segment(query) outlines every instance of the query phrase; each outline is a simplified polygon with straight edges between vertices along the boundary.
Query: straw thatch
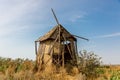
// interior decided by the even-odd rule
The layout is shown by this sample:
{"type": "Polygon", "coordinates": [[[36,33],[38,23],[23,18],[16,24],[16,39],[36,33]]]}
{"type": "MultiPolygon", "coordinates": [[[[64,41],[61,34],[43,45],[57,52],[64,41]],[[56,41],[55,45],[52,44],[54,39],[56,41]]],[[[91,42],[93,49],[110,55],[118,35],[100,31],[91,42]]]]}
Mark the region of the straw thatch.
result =
{"type": "Polygon", "coordinates": [[[72,38],[74,40],[76,40],[76,38],[69,33],[62,25],[58,25],[56,26],[51,30],[43,36],[36,40],[36,41],[40,41],[40,42],[50,39],[54,39],[55,40],[57,35],[58,35],[59,30],[59,26],[62,32],[63,35],[64,33],[64,35],[67,39],[72,38]]]}

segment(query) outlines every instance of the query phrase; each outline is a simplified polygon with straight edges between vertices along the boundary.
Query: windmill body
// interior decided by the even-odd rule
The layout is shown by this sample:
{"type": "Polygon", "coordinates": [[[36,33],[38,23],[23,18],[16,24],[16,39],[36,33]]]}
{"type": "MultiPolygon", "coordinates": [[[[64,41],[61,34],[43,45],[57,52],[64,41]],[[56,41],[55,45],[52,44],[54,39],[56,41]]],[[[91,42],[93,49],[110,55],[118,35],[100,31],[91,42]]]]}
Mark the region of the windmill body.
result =
{"type": "Polygon", "coordinates": [[[66,63],[67,64],[75,65],[77,62],[77,57],[76,59],[77,51],[77,39],[66,30],[63,26],[59,24],[59,25],[56,26],[51,30],[43,36],[36,40],[35,42],[38,43],[35,45],[39,44],[38,49],[36,46],[37,50],[37,54],[36,52],[37,58],[37,65],[38,63],[40,67],[41,65],[41,69],[43,65],[47,67],[47,66],[51,66],[54,65],[58,67],[66,67],[66,63]]]}
{"type": "Polygon", "coordinates": [[[60,24],[59,23],[57,18],[53,10],[52,8],[52,10],[53,14],[55,19],[57,23],[57,24],[54,28],[44,35],[35,41],[35,45],[36,57],[36,62],[39,69],[40,70],[44,68],[42,67],[46,68],[54,66],[53,65],[57,67],[57,68],[61,67],[65,68],[63,67],[68,67],[67,65],[77,66],[77,59],[78,55],[77,46],[77,41],[76,37],[83,39],[88,40],[88,39],[81,37],[73,35],[69,32],[60,24]]]}

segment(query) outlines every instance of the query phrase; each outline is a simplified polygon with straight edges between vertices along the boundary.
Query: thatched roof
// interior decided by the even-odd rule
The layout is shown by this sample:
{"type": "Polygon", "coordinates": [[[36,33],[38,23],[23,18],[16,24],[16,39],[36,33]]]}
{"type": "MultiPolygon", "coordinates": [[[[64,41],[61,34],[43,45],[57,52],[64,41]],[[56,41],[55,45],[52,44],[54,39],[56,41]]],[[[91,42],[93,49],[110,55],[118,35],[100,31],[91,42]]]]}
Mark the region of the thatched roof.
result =
{"type": "Polygon", "coordinates": [[[51,30],[43,36],[36,40],[37,41],[41,41],[39,42],[51,39],[53,40],[56,39],[57,36],[59,31],[59,26],[61,31],[60,33],[65,34],[63,35],[67,38],[65,39],[71,39],[76,40],[76,38],[72,35],[61,25],[58,25],[56,26],[51,30]]]}

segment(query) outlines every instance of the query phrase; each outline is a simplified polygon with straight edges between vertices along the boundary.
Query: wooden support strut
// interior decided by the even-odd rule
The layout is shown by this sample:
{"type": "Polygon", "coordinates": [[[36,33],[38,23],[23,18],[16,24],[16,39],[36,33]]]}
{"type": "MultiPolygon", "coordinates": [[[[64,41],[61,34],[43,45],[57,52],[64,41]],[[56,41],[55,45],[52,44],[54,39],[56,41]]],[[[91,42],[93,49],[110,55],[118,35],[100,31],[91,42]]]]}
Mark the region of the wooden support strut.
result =
{"type": "MultiPolygon", "coordinates": [[[[72,54],[68,45],[67,46],[68,50],[69,51],[72,58],[73,60],[73,58],[72,54]]],[[[62,34],[63,37],[66,42],[67,45],[67,43],[67,41],[64,35],[62,34]]]]}
{"type": "Polygon", "coordinates": [[[62,66],[64,69],[64,50],[65,46],[64,48],[65,45],[63,45],[62,56],[62,66]]]}

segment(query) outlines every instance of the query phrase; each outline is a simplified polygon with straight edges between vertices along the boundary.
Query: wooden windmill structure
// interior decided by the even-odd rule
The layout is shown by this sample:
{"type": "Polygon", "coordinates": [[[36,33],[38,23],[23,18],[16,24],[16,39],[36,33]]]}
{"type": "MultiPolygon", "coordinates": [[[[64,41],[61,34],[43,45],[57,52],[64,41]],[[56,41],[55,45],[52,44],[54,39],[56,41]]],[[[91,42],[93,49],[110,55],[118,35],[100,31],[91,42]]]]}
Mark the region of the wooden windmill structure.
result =
{"type": "Polygon", "coordinates": [[[75,66],[77,63],[77,58],[78,54],[77,49],[77,41],[76,37],[82,38],[83,39],[88,40],[88,39],[81,37],[73,35],[66,30],[61,24],[59,24],[58,20],[52,8],[52,12],[56,20],[57,24],[55,27],[43,36],[36,40],[35,43],[36,58],[37,66],[40,68],[42,68],[42,66],[46,67],[54,65],[58,67],[66,67],[64,66],[68,63],[72,64],[73,62],[75,66]]]}

